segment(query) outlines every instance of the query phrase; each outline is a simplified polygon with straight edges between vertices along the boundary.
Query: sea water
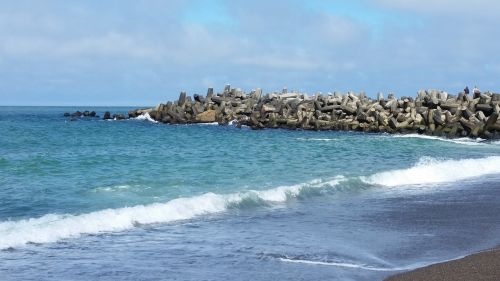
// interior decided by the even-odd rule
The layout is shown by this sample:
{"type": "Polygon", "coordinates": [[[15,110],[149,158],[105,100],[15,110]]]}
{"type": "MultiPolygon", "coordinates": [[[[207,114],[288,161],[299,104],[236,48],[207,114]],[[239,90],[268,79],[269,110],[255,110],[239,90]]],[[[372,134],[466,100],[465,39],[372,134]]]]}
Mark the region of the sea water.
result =
{"type": "Polygon", "coordinates": [[[415,135],[396,135],[325,131],[254,130],[232,126],[202,125],[167,125],[154,122],[147,116],[121,121],[105,121],[98,118],[67,118],[62,113],[85,109],[94,110],[100,115],[105,111],[125,113],[131,108],[0,107],[0,280],[380,280],[387,276],[428,264],[456,258],[500,244],[500,143],[479,139],[445,139],[415,135]]]}

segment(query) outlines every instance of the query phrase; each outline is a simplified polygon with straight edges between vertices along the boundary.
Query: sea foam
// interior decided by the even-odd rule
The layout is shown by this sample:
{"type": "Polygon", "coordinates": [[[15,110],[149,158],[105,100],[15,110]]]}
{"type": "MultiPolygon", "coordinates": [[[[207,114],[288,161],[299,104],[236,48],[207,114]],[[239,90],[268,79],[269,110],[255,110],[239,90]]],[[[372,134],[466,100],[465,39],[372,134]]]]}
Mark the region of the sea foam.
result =
{"type": "Polygon", "coordinates": [[[492,156],[484,158],[453,160],[439,160],[434,158],[426,157],[421,158],[412,168],[393,170],[379,173],[366,177],[361,177],[361,180],[366,183],[394,187],[392,186],[412,185],[451,182],[477,177],[490,174],[496,174],[500,173],[500,156],[492,156]]]}
{"type": "Polygon", "coordinates": [[[148,122],[158,123],[158,121],[157,121],[152,118],[151,117],[149,113],[147,112],[144,113],[134,118],[135,120],[150,121],[148,122]]]}
{"type": "Polygon", "coordinates": [[[304,141],[322,141],[327,142],[334,141],[338,141],[338,139],[336,138],[298,138],[295,140],[304,141]]]}
{"type": "Polygon", "coordinates": [[[58,241],[62,239],[76,238],[84,234],[97,234],[105,232],[115,232],[131,229],[139,225],[159,223],[165,223],[189,219],[203,215],[225,212],[229,207],[244,203],[244,200],[253,199],[271,203],[276,202],[285,202],[290,199],[298,196],[309,189],[317,189],[335,187],[344,177],[337,177],[330,180],[315,180],[310,182],[288,186],[282,186],[262,191],[256,191],[252,190],[239,193],[223,194],[208,193],[193,197],[175,199],[164,203],[159,203],[114,209],[107,209],[80,215],[66,214],[49,214],[41,217],[15,221],[5,221],[0,223],[0,249],[14,248],[30,243],[49,243],[58,241]]]}
{"type": "MultiPolygon", "coordinates": [[[[363,264],[343,262],[325,261],[320,261],[301,259],[297,259],[282,257],[278,259],[283,262],[296,263],[315,265],[330,266],[340,267],[360,270],[377,271],[386,271],[384,272],[393,271],[406,271],[427,266],[436,263],[434,262],[422,262],[411,264],[406,266],[392,267],[380,267],[363,264]]],[[[438,262],[446,262],[462,258],[465,256],[460,256],[455,258],[442,261],[438,262]]]]}
{"type": "Polygon", "coordinates": [[[279,258],[279,260],[283,262],[296,263],[315,265],[320,265],[331,266],[342,267],[346,268],[359,269],[373,271],[393,271],[404,270],[408,268],[391,268],[377,267],[361,264],[341,262],[319,261],[318,261],[299,259],[279,258]]]}
{"type": "Polygon", "coordinates": [[[398,138],[416,138],[429,140],[433,140],[452,143],[464,145],[476,146],[485,145],[487,144],[485,139],[479,138],[474,139],[470,138],[460,138],[450,139],[434,136],[423,135],[415,134],[408,134],[406,135],[393,135],[393,137],[398,138]]]}

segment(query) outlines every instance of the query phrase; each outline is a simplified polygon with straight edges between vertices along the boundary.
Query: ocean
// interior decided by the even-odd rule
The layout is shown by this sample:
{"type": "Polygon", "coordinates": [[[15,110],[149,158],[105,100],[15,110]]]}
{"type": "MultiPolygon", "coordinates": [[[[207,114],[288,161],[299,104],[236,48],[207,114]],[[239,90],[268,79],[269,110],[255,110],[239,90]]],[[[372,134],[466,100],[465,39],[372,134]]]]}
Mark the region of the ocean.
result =
{"type": "Polygon", "coordinates": [[[120,121],[105,121],[98,118],[80,118],[73,122],[62,113],[94,109],[100,116],[105,111],[126,113],[131,108],[77,107],[0,107],[0,280],[379,280],[399,272],[442,261],[453,259],[500,244],[500,142],[477,139],[445,139],[415,135],[398,135],[327,131],[254,130],[213,124],[193,125],[167,125],[153,122],[145,117],[120,121]]]}

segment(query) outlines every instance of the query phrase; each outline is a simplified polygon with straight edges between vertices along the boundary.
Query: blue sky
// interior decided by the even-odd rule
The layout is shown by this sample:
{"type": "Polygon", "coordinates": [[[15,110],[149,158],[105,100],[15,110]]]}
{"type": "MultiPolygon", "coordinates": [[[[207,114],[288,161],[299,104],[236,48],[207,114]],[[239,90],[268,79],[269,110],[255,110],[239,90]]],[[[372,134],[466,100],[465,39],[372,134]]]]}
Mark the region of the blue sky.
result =
{"type": "Polygon", "coordinates": [[[441,0],[305,1],[293,0],[283,1],[161,0],[60,1],[56,0],[24,1],[0,2],[0,105],[152,105],[177,98],[179,92],[185,90],[190,94],[204,93],[209,85],[220,91],[227,83],[247,91],[259,87],[267,91],[279,90],[284,86],[309,93],[335,91],[366,91],[369,96],[375,96],[378,91],[395,93],[399,96],[414,95],[419,89],[436,88],[455,93],[467,86],[477,85],[483,90],[500,91],[500,16],[500,1],[490,0],[463,1],[441,0]]]}

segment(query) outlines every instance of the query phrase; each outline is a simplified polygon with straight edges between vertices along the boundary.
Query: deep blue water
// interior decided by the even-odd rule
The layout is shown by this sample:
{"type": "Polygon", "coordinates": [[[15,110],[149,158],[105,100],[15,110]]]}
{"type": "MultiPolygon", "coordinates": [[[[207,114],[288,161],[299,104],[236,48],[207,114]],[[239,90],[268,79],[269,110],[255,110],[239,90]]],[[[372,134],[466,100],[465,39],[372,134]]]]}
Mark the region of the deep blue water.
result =
{"type": "Polygon", "coordinates": [[[230,126],[204,125],[165,125],[142,120],[110,121],[82,118],[76,121],[63,117],[63,113],[86,109],[98,111],[127,112],[129,108],[0,107],[0,280],[380,280],[389,275],[431,263],[458,257],[500,244],[500,143],[480,140],[448,140],[415,136],[395,136],[379,134],[240,129],[230,126]]]}

